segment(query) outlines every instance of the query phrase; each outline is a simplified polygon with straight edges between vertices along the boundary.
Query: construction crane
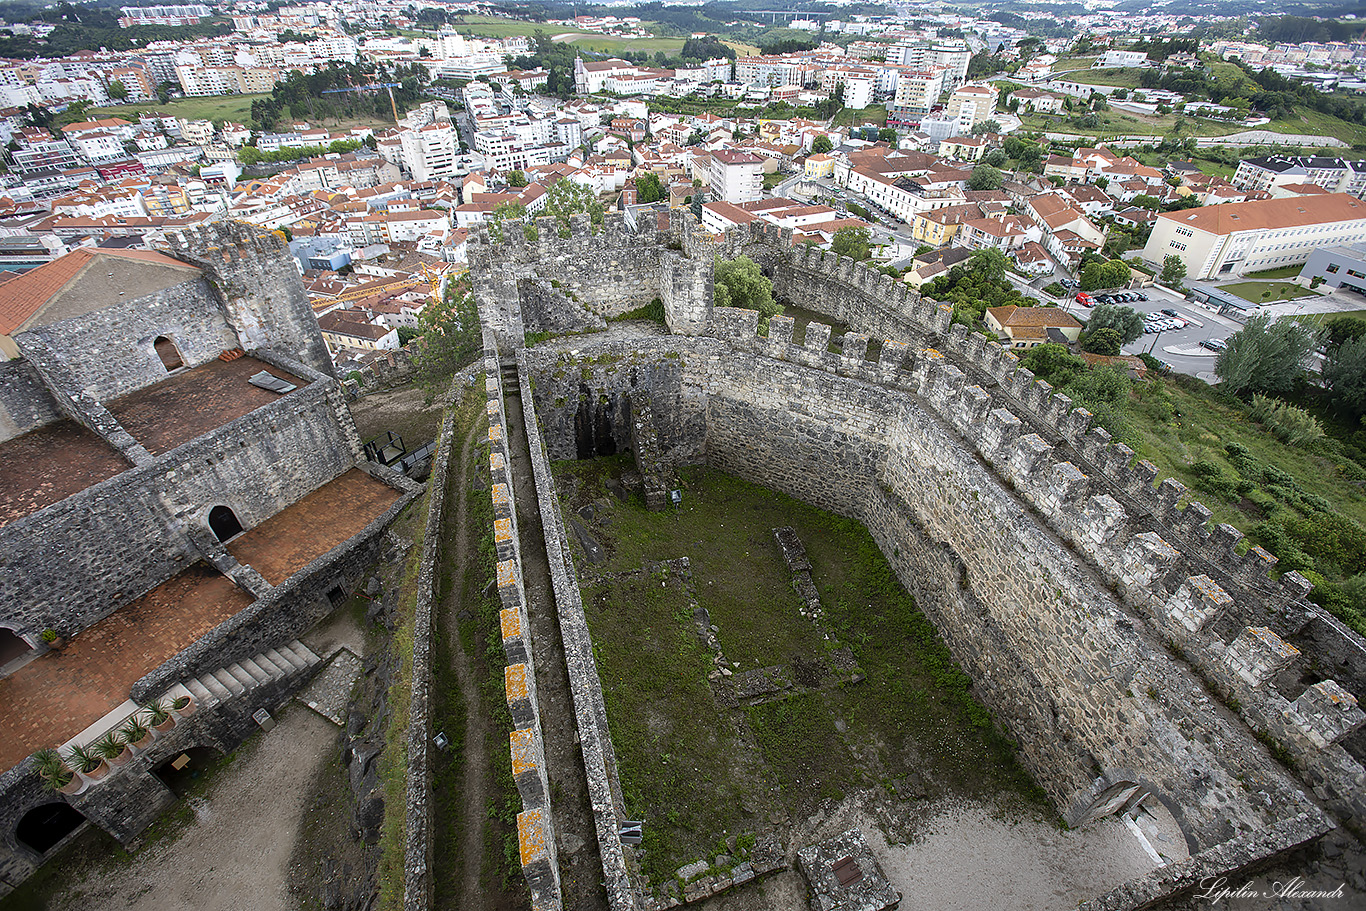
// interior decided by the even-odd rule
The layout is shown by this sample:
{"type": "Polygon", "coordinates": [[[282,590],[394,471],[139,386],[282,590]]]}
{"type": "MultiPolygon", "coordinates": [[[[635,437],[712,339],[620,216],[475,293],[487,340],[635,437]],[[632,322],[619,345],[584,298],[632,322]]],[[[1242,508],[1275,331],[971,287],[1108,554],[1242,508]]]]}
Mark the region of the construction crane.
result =
{"type": "Polygon", "coordinates": [[[399,119],[392,89],[396,87],[401,87],[401,83],[373,83],[362,86],[356,86],[338,89],[328,90],[324,90],[321,94],[343,93],[356,92],[379,88],[387,89],[395,124],[397,124],[399,119]]]}

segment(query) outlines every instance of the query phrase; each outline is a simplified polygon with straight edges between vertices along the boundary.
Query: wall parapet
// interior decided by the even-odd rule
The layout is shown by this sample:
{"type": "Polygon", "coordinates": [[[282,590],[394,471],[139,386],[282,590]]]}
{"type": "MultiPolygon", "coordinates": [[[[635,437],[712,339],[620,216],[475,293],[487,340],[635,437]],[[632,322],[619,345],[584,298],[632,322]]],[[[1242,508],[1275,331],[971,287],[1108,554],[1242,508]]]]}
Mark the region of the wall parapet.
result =
{"type": "MultiPolygon", "coordinates": [[[[1303,600],[1309,584],[1297,573],[1287,573],[1277,585],[1265,576],[1276,560],[1259,547],[1238,554],[1241,533],[1227,524],[1205,529],[1210,510],[1195,502],[1178,509],[1186,490],[1170,478],[1154,489],[1155,467],[1145,462],[1130,466],[1134,453],[1098,427],[1091,428],[1074,444],[1051,442],[1035,431],[1071,412],[1071,402],[1021,368],[1012,372],[1005,383],[984,388],[939,349],[920,349],[910,356],[909,370],[899,361],[900,352],[872,361],[858,336],[838,354],[828,351],[829,326],[810,325],[803,346],[791,343],[791,320],[774,316],[767,339],[757,334],[757,312],[717,307],[712,328],[718,339],[745,352],[901,390],[927,402],[1038,514],[1042,521],[1103,574],[1137,615],[1146,619],[1216,687],[1234,691],[1244,722],[1294,755],[1320,794],[1338,814],[1366,828],[1366,802],[1360,797],[1365,772],[1337,741],[1365,720],[1352,697],[1324,700],[1295,713],[1274,689],[1236,684],[1255,665],[1259,685],[1277,675],[1294,656],[1282,649],[1283,661],[1263,667],[1252,658],[1247,638],[1226,643],[1222,637],[1229,628],[1260,644],[1293,636],[1317,607],[1303,600]],[[1130,504],[1137,500],[1154,507],[1135,516],[1130,504]],[[1268,635],[1243,632],[1254,625],[1268,635]]],[[[964,327],[954,325],[944,343],[948,352],[969,350],[964,327]]],[[[977,364],[1000,362],[990,343],[976,346],[977,364]]]]}

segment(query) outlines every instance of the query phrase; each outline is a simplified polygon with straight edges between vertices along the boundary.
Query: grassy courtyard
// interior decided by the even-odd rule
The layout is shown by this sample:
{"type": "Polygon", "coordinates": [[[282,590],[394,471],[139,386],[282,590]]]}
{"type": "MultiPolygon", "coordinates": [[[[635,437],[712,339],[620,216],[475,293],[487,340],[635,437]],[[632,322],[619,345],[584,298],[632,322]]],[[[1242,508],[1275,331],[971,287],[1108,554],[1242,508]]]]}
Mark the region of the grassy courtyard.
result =
{"type": "Polygon", "coordinates": [[[1243,281],[1220,286],[1221,290],[1226,291],[1252,303],[1275,303],[1304,297],[1317,296],[1316,293],[1293,283],[1282,281],[1243,281]]]}
{"type": "Polygon", "coordinates": [[[629,816],[646,820],[644,869],[657,888],[682,864],[715,855],[726,836],[786,835],[793,823],[814,814],[822,802],[870,789],[895,813],[916,801],[948,796],[973,797],[1051,815],[1040,793],[1016,762],[1015,750],[968,691],[969,682],[861,525],[707,468],[682,470],[683,505],[675,511],[648,513],[637,495],[614,497],[606,484],[631,467],[630,457],[558,463],[555,469],[567,520],[602,544],[606,561],[592,566],[576,544],[575,553],[629,816]],[[772,531],[792,525],[807,549],[825,615],[823,625],[806,618],[772,531]],[[727,699],[741,680],[779,681],[759,698],[727,699]],[[720,667],[699,633],[699,620],[710,630],[726,661],[720,667]],[[653,563],[682,557],[691,561],[687,572],[653,563]]]}

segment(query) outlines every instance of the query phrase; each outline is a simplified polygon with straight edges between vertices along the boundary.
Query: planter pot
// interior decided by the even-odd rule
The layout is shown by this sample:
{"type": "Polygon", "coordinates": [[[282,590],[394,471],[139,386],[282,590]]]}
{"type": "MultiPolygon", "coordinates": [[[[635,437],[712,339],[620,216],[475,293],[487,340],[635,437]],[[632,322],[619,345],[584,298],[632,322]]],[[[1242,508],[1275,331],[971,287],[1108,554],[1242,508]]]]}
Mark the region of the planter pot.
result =
{"type": "Polygon", "coordinates": [[[181,718],[189,718],[197,709],[197,702],[193,696],[190,696],[188,704],[184,707],[179,709],[173,709],[173,712],[181,718]]]}
{"type": "Polygon", "coordinates": [[[135,753],[142,753],[149,749],[155,741],[155,735],[149,730],[145,737],[139,740],[130,744],[135,753]]]}
{"type": "Polygon", "coordinates": [[[173,713],[163,722],[152,726],[152,730],[157,737],[168,732],[176,726],[178,719],[177,715],[173,713]]]}
{"type": "Polygon", "coordinates": [[[67,795],[73,795],[78,794],[85,790],[88,784],[81,776],[73,772],[71,780],[68,784],[58,789],[59,793],[67,795]]]}
{"type": "Polygon", "coordinates": [[[116,757],[106,760],[111,768],[121,768],[131,761],[134,755],[133,751],[129,747],[125,746],[122,752],[116,757]]]}
{"type": "Polygon", "coordinates": [[[79,774],[89,782],[93,784],[102,780],[108,775],[110,770],[108,763],[102,760],[95,768],[88,772],[80,772],[79,774]]]}

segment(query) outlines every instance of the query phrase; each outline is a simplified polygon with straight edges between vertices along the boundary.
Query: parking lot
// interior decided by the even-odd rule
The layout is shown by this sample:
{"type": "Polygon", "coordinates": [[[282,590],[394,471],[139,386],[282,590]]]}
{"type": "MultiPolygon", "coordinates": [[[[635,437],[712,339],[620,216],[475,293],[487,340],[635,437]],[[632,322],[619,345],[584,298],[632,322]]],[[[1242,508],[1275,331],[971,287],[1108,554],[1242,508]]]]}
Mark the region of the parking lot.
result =
{"type": "MultiPolygon", "coordinates": [[[[1219,346],[1242,327],[1239,322],[1216,314],[1162,287],[1151,286],[1140,290],[1111,292],[1122,295],[1141,295],[1145,299],[1097,301],[1132,308],[1145,316],[1145,333],[1122,349],[1125,354],[1149,353],[1170,365],[1173,370],[1211,381],[1215,380],[1213,369],[1219,346]]],[[[1082,321],[1086,320],[1090,309],[1073,301],[1067,308],[1082,321]]]]}

